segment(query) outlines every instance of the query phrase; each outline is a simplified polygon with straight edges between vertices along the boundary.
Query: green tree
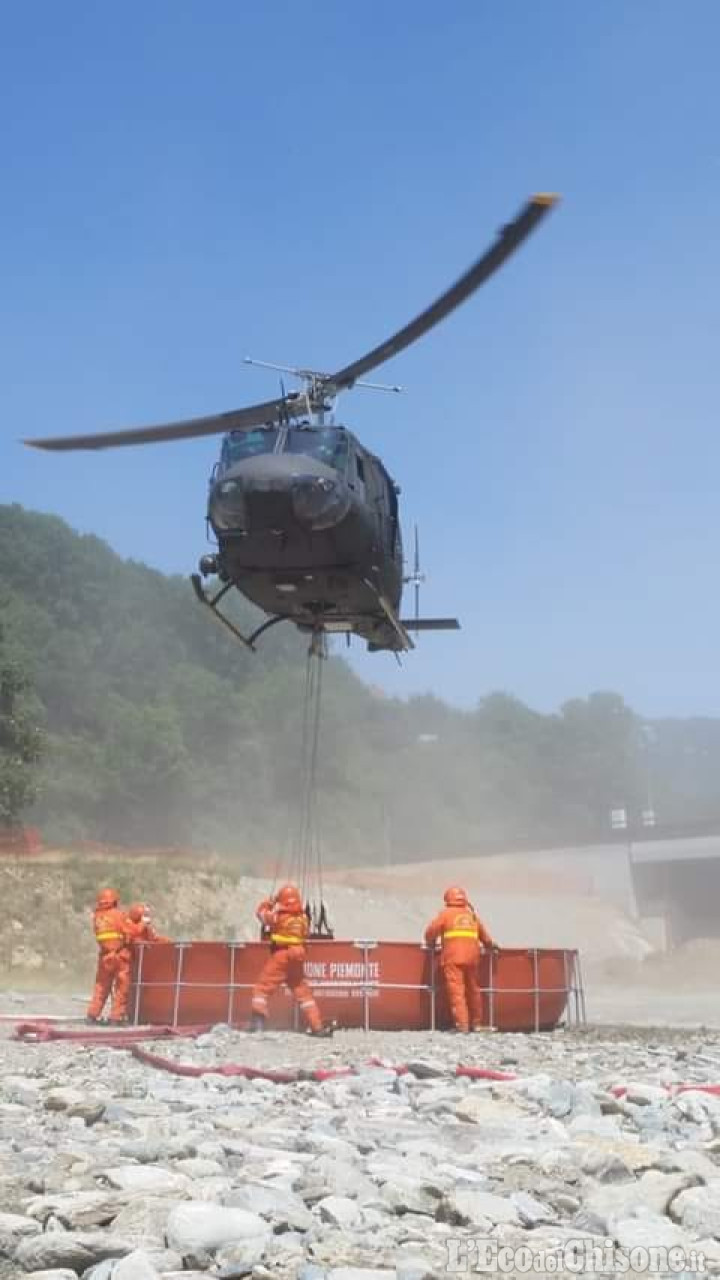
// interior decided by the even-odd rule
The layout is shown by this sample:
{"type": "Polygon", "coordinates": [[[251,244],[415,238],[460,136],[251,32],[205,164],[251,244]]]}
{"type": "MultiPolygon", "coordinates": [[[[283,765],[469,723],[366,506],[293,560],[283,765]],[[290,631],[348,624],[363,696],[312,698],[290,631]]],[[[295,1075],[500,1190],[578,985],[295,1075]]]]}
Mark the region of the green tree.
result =
{"type": "Polygon", "coordinates": [[[41,757],[41,735],[33,714],[30,680],[18,661],[10,653],[3,628],[0,623],[0,827],[13,828],[19,824],[21,814],[34,802],[37,794],[37,776],[36,767],[41,757]]]}
{"type": "Polygon", "coordinates": [[[587,818],[588,834],[595,838],[605,838],[609,830],[611,809],[624,808],[631,814],[637,814],[643,806],[642,751],[639,730],[641,722],[620,696],[612,692],[600,691],[592,693],[587,699],[575,699],[563,704],[561,722],[564,747],[564,781],[571,796],[580,801],[587,818]]]}
{"type": "MultiPolygon", "coordinates": [[[[79,535],[55,517],[0,504],[0,594],[7,641],[0,644],[4,712],[0,721],[0,822],[15,821],[41,791],[31,815],[50,844],[90,840],[123,845],[177,845],[234,854],[247,865],[271,863],[291,843],[296,829],[304,761],[301,748],[306,642],[290,625],[270,632],[251,656],[198,608],[186,581],[120,558],[95,536],[79,535]],[[39,725],[44,725],[41,766],[36,770],[39,725]]],[[[635,820],[652,795],[659,823],[690,823],[718,816],[716,779],[720,770],[720,720],[645,721],[616,694],[601,692],[567,702],[556,714],[539,713],[508,693],[488,691],[471,711],[458,710],[432,696],[390,697],[367,687],[338,656],[324,664],[318,783],[319,835],[328,863],[391,862],[491,851],[514,845],[574,844],[607,838],[610,809],[624,806],[635,820]]],[[[257,612],[233,592],[234,617],[245,630],[253,628],[257,612]]]]}

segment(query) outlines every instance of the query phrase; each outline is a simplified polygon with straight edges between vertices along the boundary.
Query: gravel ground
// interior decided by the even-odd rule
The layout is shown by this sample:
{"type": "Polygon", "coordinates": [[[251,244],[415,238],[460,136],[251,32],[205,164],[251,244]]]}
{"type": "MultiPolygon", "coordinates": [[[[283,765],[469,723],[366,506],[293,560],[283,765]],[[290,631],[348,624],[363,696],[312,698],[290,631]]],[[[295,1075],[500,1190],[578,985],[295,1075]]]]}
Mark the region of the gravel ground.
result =
{"type": "MultiPolygon", "coordinates": [[[[607,1024],[534,1035],[340,1032],[328,1042],[280,1032],[253,1036],[221,1026],[195,1040],[147,1043],[147,1049],[173,1061],[207,1068],[239,1063],[264,1069],[354,1066],[356,1073],[320,1083],[307,1080],[281,1085],[212,1073],[189,1079],[144,1065],[125,1051],[63,1043],[23,1044],[10,1039],[13,1024],[5,1021],[0,1064],[0,1278],[135,1280],[249,1277],[253,1280],[416,1280],[475,1273],[483,1250],[485,1272],[576,1275],[574,1244],[590,1271],[616,1272],[630,1258],[634,1271],[691,1278],[720,1272],[720,1097],[700,1087],[720,1082],[720,1033],[711,1029],[607,1024]],[[457,1063],[496,1069],[516,1078],[494,1081],[455,1076],[457,1063]],[[390,1068],[403,1062],[410,1070],[400,1075],[390,1068]]],[[[13,1004],[5,993],[2,1010],[21,1016],[78,1009],[67,997],[16,996],[13,1004]]]]}

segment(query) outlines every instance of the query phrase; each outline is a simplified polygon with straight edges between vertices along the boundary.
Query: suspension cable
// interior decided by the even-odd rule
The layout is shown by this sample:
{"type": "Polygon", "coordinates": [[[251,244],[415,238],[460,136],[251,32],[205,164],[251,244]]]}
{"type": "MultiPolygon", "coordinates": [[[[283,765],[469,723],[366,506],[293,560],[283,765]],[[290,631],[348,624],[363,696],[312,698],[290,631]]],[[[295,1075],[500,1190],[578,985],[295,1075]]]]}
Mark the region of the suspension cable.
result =
{"type": "MultiPolygon", "coordinates": [[[[322,868],[322,857],[318,826],[317,780],[321,722],[323,665],[327,655],[327,639],[324,632],[319,631],[314,635],[308,650],[305,673],[301,728],[296,819],[287,860],[288,879],[297,883],[303,899],[310,911],[310,924],[314,932],[330,933],[325,909],[322,868]]],[[[280,869],[280,858],[277,859],[273,891],[280,869]]]]}

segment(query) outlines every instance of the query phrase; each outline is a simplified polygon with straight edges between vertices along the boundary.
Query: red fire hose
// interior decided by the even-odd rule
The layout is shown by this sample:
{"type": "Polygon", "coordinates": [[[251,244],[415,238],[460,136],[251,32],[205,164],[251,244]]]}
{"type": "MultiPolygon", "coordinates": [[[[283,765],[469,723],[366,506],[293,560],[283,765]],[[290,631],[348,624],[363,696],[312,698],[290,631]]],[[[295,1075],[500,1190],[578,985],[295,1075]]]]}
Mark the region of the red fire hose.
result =
{"type": "MultiPolygon", "coordinates": [[[[238,1064],[199,1065],[175,1062],[141,1047],[141,1041],[195,1038],[210,1031],[212,1024],[177,1027],[164,1026],[142,1027],[124,1027],[111,1031],[80,1029],[71,1031],[41,1020],[17,1024],[13,1038],[28,1043],[60,1041],[128,1050],[134,1058],[148,1066],[184,1077],[198,1078],[207,1074],[265,1080],[280,1084],[310,1081],[318,1083],[358,1074],[357,1066],[288,1070],[269,1070],[238,1064]]],[[[447,1074],[472,1080],[505,1081],[517,1080],[517,1074],[490,1068],[467,1065],[458,1065],[447,1074]]],[[[690,1090],[720,1097],[720,1084],[704,1084],[690,1082],[664,1085],[669,1098],[690,1090]]],[[[398,1076],[410,1073],[412,1069],[408,1064],[388,1064],[376,1057],[368,1060],[363,1066],[394,1071],[398,1076]]],[[[617,1098],[625,1097],[628,1086],[618,1085],[609,1090],[617,1098]]]]}
{"type": "MultiPolygon", "coordinates": [[[[211,1025],[199,1025],[174,1028],[169,1026],[139,1027],[123,1027],[111,1031],[80,1029],[63,1029],[44,1021],[19,1023],[15,1029],[14,1038],[27,1043],[46,1043],[50,1041],[59,1041],[129,1050],[134,1058],[149,1066],[181,1076],[195,1078],[208,1074],[266,1080],[275,1083],[291,1083],[303,1081],[323,1082],[356,1074],[358,1068],[349,1066],[309,1070],[267,1070],[239,1064],[198,1065],[178,1063],[141,1047],[141,1041],[165,1039],[194,1038],[211,1030],[211,1025]]],[[[453,1074],[474,1079],[511,1080],[516,1078],[514,1074],[473,1066],[457,1066],[453,1074]]],[[[406,1065],[389,1065],[377,1058],[372,1058],[364,1065],[392,1070],[398,1075],[407,1074],[411,1068],[406,1065]]]]}
{"type": "Polygon", "coordinates": [[[113,1048],[127,1048],[137,1041],[174,1038],[194,1038],[211,1030],[213,1024],[206,1024],[175,1028],[168,1026],[140,1027],[119,1027],[111,1031],[82,1029],[63,1029],[44,1020],[18,1023],[12,1038],[27,1042],[67,1041],[90,1045],[102,1045],[113,1048]]]}
{"type": "MultiPolygon", "coordinates": [[[[703,1084],[692,1082],[687,1083],[681,1083],[664,1085],[663,1087],[669,1095],[673,1096],[677,1094],[689,1091],[695,1091],[717,1096],[720,1096],[720,1084],[703,1084]]],[[[624,1097],[628,1092],[627,1086],[618,1085],[613,1087],[609,1092],[614,1096],[618,1098],[624,1097]]]]}

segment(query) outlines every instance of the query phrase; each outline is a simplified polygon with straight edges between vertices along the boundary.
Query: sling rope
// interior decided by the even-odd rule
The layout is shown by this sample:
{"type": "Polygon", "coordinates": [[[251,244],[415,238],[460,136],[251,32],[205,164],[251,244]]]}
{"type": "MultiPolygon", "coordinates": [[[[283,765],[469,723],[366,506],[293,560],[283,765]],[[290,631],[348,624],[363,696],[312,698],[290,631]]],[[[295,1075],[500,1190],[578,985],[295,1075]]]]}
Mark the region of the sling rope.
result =
{"type": "MultiPolygon", "coordinates": [[[[302,724],[298,774],[297,819],[291,839],[288,865],[288,879],[297,883],[309,913],[312,932],[330,935],[324,902],[321,846],[319,836],[317,786],[322,700],[323,665],[327,657],[327,639],[324,632],[316,632],[309,647],[306,662],[302,714],[302,724]]],[[[275,869],[273,892],[276,887],[280,871],[280,858],[275,869]]]]}

